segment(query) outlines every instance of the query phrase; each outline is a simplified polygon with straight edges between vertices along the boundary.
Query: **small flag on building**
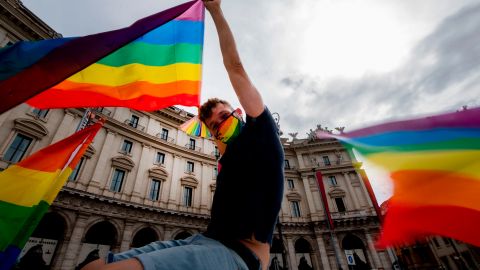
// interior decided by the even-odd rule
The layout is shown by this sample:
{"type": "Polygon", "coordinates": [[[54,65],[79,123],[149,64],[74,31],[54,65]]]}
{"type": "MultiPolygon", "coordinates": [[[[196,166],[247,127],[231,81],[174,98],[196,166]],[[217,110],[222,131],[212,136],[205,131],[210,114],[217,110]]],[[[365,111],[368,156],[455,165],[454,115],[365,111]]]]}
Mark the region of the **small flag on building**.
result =
{"type": "Polygon", "coordinates": [[[11,166],[0,174],[0,270],[8,270],[12,267],[25,244],[43,216],[72,172],[103,123],[97,123],[80,131],[61,141],[40,150],[24,160],[11,166]]]}

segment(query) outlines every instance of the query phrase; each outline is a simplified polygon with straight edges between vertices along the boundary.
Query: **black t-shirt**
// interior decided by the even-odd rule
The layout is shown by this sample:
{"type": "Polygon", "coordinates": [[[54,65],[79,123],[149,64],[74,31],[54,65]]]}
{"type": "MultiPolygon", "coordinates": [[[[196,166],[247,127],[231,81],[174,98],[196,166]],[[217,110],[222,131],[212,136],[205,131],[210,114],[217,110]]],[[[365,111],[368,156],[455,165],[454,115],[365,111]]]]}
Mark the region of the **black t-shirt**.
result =
{"type": "Polygon", "coordinates": [[[274,230],[283,197],[284,177],[284,152],[277,131],[277,127],[268,109],[266,107],[264,112],[256,118],[247,117],[246,123],[238,137],[228,146],[220,161],[221,169],[217,177],[217,183],[211,211],[211,221],[207,229],[206,236],[222,241],[236,240],[250,238],[253,234],[256,240],[263,242],[271,243],[274,230]]]}

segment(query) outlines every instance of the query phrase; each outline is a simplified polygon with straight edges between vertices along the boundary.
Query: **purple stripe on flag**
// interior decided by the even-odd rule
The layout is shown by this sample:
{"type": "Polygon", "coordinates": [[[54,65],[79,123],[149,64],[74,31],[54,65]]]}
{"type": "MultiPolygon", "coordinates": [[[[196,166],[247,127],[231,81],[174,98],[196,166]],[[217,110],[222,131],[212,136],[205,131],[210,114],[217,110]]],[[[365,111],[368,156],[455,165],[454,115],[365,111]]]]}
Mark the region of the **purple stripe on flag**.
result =
{"type": "Polygon", "coordinates": [[[382,124],[342,134],[343,137],[354,138],[390,132],[401,131],[416,131],[427,130],[435,128],[480,128],[480,108],[474,108],[461,111],[434,116],[410,120],[406,120],[382,124]]]}

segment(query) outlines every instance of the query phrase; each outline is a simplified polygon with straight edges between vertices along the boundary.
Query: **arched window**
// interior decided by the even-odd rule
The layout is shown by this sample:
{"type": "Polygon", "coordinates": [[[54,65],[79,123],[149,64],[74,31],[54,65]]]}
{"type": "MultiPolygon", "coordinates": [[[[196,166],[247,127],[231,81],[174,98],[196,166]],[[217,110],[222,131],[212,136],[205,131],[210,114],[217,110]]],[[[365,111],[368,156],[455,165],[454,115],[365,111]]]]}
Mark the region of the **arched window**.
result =
{"type": "Polygon", "coordinates": [[[144,228],[137,232],[133,238],[131,246],[133,248],[141,247],[146,245],[152,242],[160,240],[156,232],[151,228],[146,227],[148,228],[144,228]]]}

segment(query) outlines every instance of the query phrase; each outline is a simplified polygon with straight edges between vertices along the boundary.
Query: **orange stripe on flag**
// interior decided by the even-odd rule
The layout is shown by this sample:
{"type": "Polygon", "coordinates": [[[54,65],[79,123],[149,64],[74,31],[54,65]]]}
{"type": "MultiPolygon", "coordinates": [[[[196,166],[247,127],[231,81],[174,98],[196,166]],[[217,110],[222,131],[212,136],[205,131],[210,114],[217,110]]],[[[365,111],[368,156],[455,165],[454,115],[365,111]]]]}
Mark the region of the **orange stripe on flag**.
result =
{"type": "Polygon", "coordinates": [[[448,205],[462,207],[480,211],[480,202],[479,198],[480,190],[480,180],[452,172],[448,171],[413,171],[400,171],[391,174],[394,184],[394,194],[390,202],[399,202],[413,206],[442,205],[448,205]]]}
{"type": "Polygon", "coordinates": [[[156,84],[143,81],[139,81],[119,86],[109,86],[94,84],[82,83],[78,83],[70,81],[64,81],[50,90],[57,90],[66,91],[65,93],[69,94],[73,91],[81,91],[85,94],[85,92],[97,93],[117,99],[124,100],[136,98],[145,95],[162,98],[182,94],[196,95],[199,94],[201,82],[199,81],[179,81],[161,84],[156,84]]]}

